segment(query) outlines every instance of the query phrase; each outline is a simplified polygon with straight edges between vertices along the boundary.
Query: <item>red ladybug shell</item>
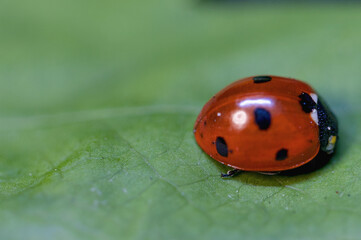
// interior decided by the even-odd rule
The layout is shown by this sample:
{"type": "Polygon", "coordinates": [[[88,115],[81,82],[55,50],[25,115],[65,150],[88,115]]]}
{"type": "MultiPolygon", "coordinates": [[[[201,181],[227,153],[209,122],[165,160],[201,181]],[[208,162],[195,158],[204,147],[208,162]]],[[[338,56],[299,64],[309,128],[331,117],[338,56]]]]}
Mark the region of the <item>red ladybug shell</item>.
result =
{"type": "Polygon", "coordinates": [[[300,95],[304,93],[310,96],[317,103],[317,96],[310,86],[298,80],[274,76],[248,77],[233,83],[222,90],[206,103],[196,121],[194,128],[194,133],[197,143],[209,156],[222,163],[237,169],[248,171],[255,171],[272,172],[293,169],[310,161],[317,155],[320,149],[319,131],[317,114],[306,113],[300,103],[300,95]]]}

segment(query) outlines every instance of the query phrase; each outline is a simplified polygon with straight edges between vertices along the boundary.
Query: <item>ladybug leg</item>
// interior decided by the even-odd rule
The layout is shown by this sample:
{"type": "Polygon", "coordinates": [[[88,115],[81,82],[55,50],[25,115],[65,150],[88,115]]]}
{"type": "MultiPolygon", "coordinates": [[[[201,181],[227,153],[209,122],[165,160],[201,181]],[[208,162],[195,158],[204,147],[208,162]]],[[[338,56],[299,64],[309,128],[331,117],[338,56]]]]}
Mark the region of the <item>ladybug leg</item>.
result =
{"type": "Polygon", "coordinates": [[[222,173],[221,172],[221,177],[224,178],[228,178],[233,177],[241,173],[243,171],[238,169],[232,169],[234,170],[229,170],[226,174],[222,173]]]}

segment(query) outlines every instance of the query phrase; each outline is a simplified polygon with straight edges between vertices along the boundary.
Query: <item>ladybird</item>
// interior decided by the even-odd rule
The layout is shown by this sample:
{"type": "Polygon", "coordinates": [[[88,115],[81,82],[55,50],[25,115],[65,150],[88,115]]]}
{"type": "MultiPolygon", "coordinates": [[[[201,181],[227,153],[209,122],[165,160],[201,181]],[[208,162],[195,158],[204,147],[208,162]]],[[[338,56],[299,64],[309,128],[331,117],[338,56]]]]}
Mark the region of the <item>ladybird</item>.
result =
{"type": "Polygon", "coordinates": [[[300,167],[313,159],[322,151],[328,154],[332,154],[338,139],[338,126],[336,117],[314,89],[304,82],[294,79],[276,76],[255,76],[239,80],[226,87],[210,99],[204,106],[196,120],[193,131],[196,141],[202,150],[212,158],[235,169],[221,176],[226,177],[232,176],[241,171],[251,171],[267,173],[271,174],[300,167]]]}

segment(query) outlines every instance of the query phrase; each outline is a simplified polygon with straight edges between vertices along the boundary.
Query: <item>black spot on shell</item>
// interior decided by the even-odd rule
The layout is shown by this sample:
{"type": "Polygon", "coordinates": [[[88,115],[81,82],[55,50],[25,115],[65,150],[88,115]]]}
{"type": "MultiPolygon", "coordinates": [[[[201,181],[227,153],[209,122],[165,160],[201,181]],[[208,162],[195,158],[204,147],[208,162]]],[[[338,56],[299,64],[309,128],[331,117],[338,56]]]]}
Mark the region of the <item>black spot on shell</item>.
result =
{"type": "Polygon", "coordinates": [[[268,82],[272,80],[272,78],[268,76],[257,76],[253,78],[255,84],[256,83],[261,83],[268,82]]]}
{"type": "Polygon", "coordinates": [[[312,112],[312,110],[316,108],[316,104],[310,95],[304,92],[300,95],[299,94],[300,102],[300,103],[304,112],[308,113],[312,112]]]}
{"type": "Polygon", "coordinates": [[[203,138],[203,133],[202,134],[201,132],[200,137],[203,138]]]}
{"type": "Polygon", "coordinates": [[[269,127],[271,123],[271,116],[270,112],[265,109],[261,108],[258,108],[254,110],[255,115],[255,119],[256,123],[258,126],[260,130],[267,130],[269,127]]]}
{"type": "Polygon", "coordinates": [[[225,138],[219,137],[217,137],[216,142],[216,149],[219,154],[224,157],[227,157],[228,155],[228,148],[226,143],[224,139],[225,138]]]}
{"type": "Polygon", "coordinates": [[[276,160],[280,161],[285,160],[288,156],[288,150],[286,149],[282,149],[278,151],[276,155],[276,160]]]}
{"type": "Polygon", "coordinates": [[[207,121],[204,121],[204,125],[205,127],[207,123],[205,122],[207,121]]]}

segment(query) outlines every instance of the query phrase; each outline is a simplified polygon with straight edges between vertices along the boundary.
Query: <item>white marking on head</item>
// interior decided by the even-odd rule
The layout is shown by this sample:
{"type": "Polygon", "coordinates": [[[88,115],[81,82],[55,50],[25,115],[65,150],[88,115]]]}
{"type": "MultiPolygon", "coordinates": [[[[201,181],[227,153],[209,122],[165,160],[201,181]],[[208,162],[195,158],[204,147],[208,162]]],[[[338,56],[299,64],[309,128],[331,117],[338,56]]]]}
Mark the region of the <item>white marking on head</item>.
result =
{"type": "Polygon", "coordinates": [[[318,113],[316,109],[313,109],[311,113],[310,114],[313,121],[318,125],[319,125],[318,113]]]}
{"type": "Polygon", "coordinates": [[[334,148],[334,144],[328,143],[327,147],[326,145],[326,150],[328,154],[334,153],[333,152],[334,148]]]}
{"type": "Polygon", "coordinates": [[[312,99],[313,99],[316,104],[318,103],[318,98],[317,94],[313,93],[310,94],[310,95],[312,99]]]}
{"type": "Polygon", "coordinates": [[[332,154],[334,151],[335,146],[337,139],[337,137],[335,136],[330,136],[328,140],[328,145],[326,146],[326,150],[328,154],[332,154]]]}
{"type": "Polygon", "coordinates": [[[217,116],[221,116],[221,113],[219,112],[218,111],[217,116]]]}

